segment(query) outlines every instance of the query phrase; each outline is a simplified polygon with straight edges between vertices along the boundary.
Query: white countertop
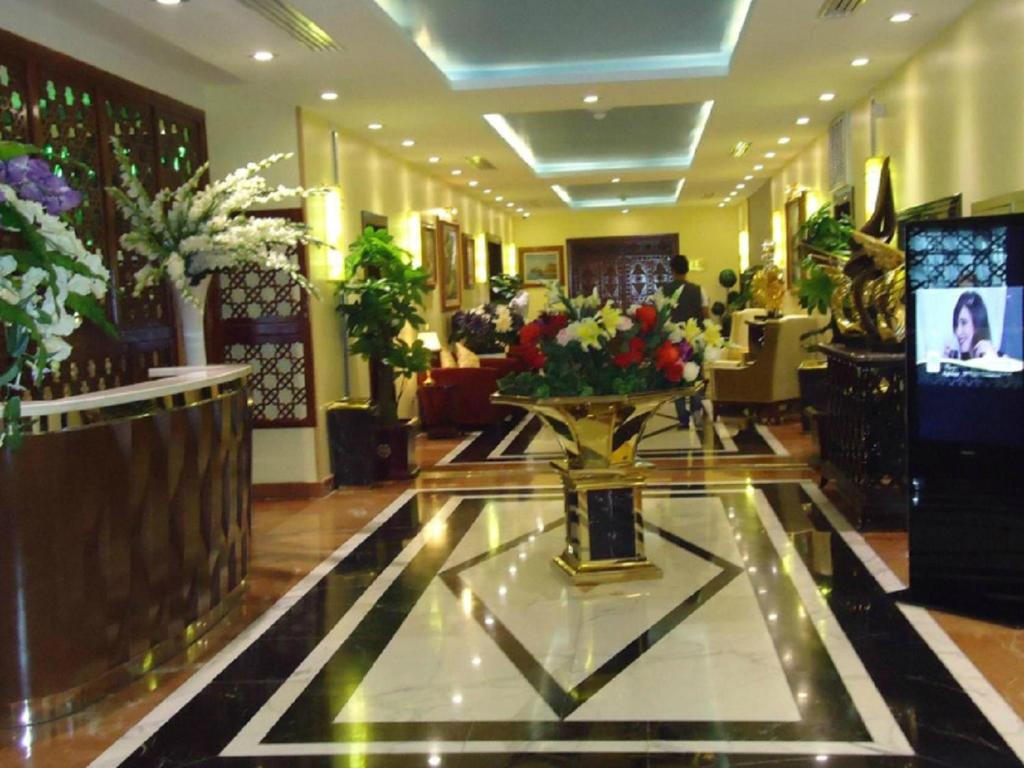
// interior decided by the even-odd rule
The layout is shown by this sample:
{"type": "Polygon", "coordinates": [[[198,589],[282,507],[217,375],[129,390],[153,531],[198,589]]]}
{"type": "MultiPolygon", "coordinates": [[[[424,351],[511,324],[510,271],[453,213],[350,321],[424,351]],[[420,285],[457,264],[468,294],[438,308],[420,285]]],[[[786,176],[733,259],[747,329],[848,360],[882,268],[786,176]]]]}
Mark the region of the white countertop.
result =
{"type": "Polygon", "coordinates": [[[25,401],[22,405],[22,416],[28,418],[103,408],[154,399],[229,382],[244,377],[252,372],[249,365],[210,365],[202,367],[171,367],[150,369],[151,380],[145,382],[52,400],[25,401]]]}

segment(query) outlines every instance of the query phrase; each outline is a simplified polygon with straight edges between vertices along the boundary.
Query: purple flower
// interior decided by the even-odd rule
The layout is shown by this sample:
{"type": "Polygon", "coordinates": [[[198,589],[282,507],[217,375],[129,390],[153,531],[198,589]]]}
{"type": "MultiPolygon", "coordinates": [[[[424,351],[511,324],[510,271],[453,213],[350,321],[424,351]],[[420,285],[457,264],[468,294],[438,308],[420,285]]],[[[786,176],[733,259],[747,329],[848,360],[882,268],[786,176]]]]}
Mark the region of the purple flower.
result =
{"type": "Polygon", "coordinates": [[[81,194],[69,186],[64,178],[53,174],[48,164],[40,159],[21,156],[5,162],[0,161],[0,182],[11,186],[20,198],[39,203],[50,215],[58,215],[80,205],[82,198],[81,194]]]}
{"type": "Polygon", "coordinates": [[[684,340],[677,345],[680,355],[680,360],[685,363],[693,359],[694,353],[694,349],[690,343],[684,340]]]}

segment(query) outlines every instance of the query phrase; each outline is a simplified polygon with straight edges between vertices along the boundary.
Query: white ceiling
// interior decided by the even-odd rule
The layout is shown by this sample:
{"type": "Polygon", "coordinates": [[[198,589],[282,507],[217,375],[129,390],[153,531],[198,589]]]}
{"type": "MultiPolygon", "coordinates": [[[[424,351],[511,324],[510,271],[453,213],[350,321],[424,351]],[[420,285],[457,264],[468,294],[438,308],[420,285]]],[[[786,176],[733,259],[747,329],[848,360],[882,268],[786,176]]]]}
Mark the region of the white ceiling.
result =
{"type": "MultiPolygon", "coordinates": [[[[151,39],[164,42],[190,71],[206,71],[211,85],[234,81],[259,87],[266,95],[323,113],[340,127],[483,198],[499,195],[531,210],[566,205],[550,187],[608,182],[613,175],[627,182],[686,180],[677,204],[716,204],[761,161],[766,167],[742,193],[749,194],[824,131],[832,118],[857,103],[972,5],[973,0],[869,0],[848,19],[819,20],[820,0],[754,0],[733,55],[729,75],[645,80],[599,82],[456,90],[417,44],[374,0],[290,0],[336,40],[342,50],[312,52],[235,0],[192,0],[174,8],[145,0],[63,0],[78,16],[87,7],[119,18],[151,39]],[[588,109],[605,112],[625,107],[715,102],[690,168],[684,171],[647,168],[600,173],[575,173],[539,177],[483,116],[588,109]],[[477,171],[464,159],[478,154],[490,160],[496,170],[477,171]],[[738,161],[729,152],[739,139],[752,142],[750,153],[738,161]],[[257,49],[269,49],[277,55],[273,63],[258,64],[249,57],[257,49]],[[894,24],[887,21],[894,12],[907,10],[917,14],[908,24],[894,24]],[[325,90],[337,91],[341,98],[329,104],[318,97],[325,90]],[[871,57],[870,65],[855,69],[849,62],[857,56],[871,57]],[[818,96],[827,90],[838,94],[832,103],[819,103],[818,96]],[[583,105],[584,94],[600,95],[597,105],[583,105]],[[796,117],[810,116],[808,126],[795,126],[796,117]],[[383,131],[367,130],[370,122],[384,123],[383,131]],[[406,137],[417,141],[413,148],[400,146],[406,137]],[[784,135],[793,140],[783,147],[776,143],[784,135]],[[763,159],[765,151],[777,151],[775,159],[763,159]],[[439,164],[426,162],[433,155],[443,158],[439,164]],[[456,167],[464,172],[457,178],[450,175],[456,167]]],[[[446,40],[472,34],[494,40],[524,32],[522,15],[505,30],[473,23],[456,29],[458,16],[444,15],[446,40]]],[[[401,5],[457,6],[470,0],[404,0],[401,5]]],[[[619,41],[622,22],[604,28],[609,41],[619,41]]],[[[587,9],[586,0],[542,0],[587,9]]],[[[471,0],[495,7],[509,7],[509,0],[471,0]]],[[[467,48],[479,56],[488,47],[485,39],[467,48]]],[[[671,7],[662,0],[616,0],[622,6],[641,1],[671,7]]],[[[636,156],[645,156],[645,147],[636,146],[636,156]]],[[[587,24],[591,36],[601,27],[587,24]]]]}

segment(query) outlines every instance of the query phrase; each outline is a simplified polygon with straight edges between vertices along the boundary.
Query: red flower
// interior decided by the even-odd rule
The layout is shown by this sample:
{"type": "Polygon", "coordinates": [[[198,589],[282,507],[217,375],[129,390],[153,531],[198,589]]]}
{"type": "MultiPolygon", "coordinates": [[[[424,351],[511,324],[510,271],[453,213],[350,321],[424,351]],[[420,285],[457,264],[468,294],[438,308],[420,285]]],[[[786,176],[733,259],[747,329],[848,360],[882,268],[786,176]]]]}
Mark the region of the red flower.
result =
{"type": "Polygon", "coordinates": [[[629,347],[626,351],[613,356],[612,361],[617,367],[624,368],[641,363],[644,358],[645,344],[642,339],[635,337],[630,340],[629,347]]]}
{"type": "Polygon", "coordinates": [[[521,347],[521,358],[527,366],[534,370],[539,370],[545,365],[547,358],[545,354],[536,346],[521,347]]]}
{"type": "Polygon", "coordinates": [[[546,314],[541,316],[540,320],[543,324],[541,332],[545,338],[553,338],[564,328],[569,324],[569,318],[563,314],[546,314]]]}
{"type": "Polygon", "coordinates": [[[642,333],[646,335],[652,330],[657,320],[657,309],[652,305],[642,305],[636,310],[635,317],[637,321],[641,324],[642,333]]]}
{"type": "Polygon", "coordinates": [[[683,376],[683,365],[680,361],[667,366],[663,371],[666,377],[670,382],[677,383],[681,381],[683,376]]]}
{"type": "Polygon", "coordinates": [[[519,338],[520,344],[527,347],[535,345],[541,334],[542,329],[538,320],[524,326],[519,333],[519,338]]]}
{"type": "Polygon", "coordinates": [[[668,340],[655,350],[655,366],[657,370],[665,371],[668,375],[668,369],[675,366],[679,366],[681,375],[681,357],[679,348],[668,340]]]}

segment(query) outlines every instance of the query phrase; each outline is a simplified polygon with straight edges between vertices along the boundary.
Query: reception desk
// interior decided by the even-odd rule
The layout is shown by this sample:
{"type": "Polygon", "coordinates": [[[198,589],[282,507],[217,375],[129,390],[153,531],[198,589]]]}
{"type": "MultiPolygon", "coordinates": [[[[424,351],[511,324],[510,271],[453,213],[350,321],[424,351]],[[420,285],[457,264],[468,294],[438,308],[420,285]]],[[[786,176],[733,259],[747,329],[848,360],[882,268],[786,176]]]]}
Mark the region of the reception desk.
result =
{"type": "Polygon", "coordinates": [[[154,667],[198,638],[237,602],[245,585],[251,546],[251,424],[247,388],[248,366],[154,369],[145,383],[50,401],[26,402],[22,411],[32,429],[18,452],[0,451],[0,719],[6,725],[27,724],[66,715],[154,667]]]}

